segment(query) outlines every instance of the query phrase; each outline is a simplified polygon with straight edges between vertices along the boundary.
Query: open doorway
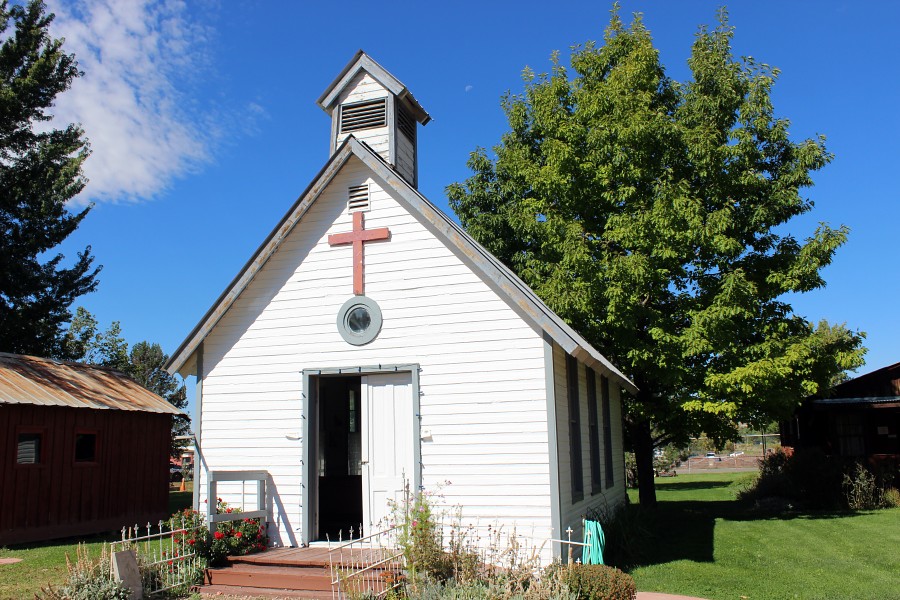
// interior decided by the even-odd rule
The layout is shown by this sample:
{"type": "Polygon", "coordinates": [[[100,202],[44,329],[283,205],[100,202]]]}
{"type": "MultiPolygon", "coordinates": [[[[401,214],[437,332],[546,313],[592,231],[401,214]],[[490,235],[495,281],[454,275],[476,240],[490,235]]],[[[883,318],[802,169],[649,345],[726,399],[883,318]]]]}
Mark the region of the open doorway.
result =
{"type": "Polygon", "coordinates": [[[323,376],[318,379],[318,424],[317,429],[318,449],[317,455],[318,523],[318,539],[349,539],[351,528],[354,536],[358,538],[363,520],[362,449],[361,376],[323,376]]]}
{"type": "Polygon", "coordinates": [[[374,532],[390,521],[393,506],[402,501],[405,491],[418,489],[421,483],[421,449],[419,440],[418,365],[380,365],[374,369],[365,367],[304,370],[304,419],[303,437],[308,440],[303,449],[304,482],[300,506],[312,508],[303,512],[303,544],[348,537],[352,527],[354,539],[374,532]]]}

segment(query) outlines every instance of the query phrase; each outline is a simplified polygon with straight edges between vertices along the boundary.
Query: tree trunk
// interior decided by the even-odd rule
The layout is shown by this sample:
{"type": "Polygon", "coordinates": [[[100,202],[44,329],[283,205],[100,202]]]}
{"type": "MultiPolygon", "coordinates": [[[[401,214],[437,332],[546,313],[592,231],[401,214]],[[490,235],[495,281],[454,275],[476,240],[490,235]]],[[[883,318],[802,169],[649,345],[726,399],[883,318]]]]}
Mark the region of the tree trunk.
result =
{"type": "Polygon", "coordinates": [[[650,421],[642,420],[631,425],[631,438],[634,449],[638,480],[639,502],[642,507],[652,508],[656,506],[656,501],[653,461],[653,443],[650,421]]]}

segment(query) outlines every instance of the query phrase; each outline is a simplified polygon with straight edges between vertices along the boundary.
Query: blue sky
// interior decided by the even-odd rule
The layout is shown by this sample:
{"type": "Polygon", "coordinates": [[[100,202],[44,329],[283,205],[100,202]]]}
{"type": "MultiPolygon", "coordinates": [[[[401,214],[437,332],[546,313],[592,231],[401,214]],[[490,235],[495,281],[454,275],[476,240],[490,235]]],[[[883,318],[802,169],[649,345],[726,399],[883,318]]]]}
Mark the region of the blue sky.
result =
{"type": "MultiPolygon", "coordinates": [[[[604,2],[567,2],[554,9],[546,2],[371,3],[268,2],[244,0],[151,3],[106,1],[49,2],[58,16],[55,29],[86,73],[58,103],[57,116],[83,123],[94,152],[85,167],[91,182],[77,202],[95,202],[94,210],[61,249],[69,256],[90,243],[102,270],[99,290],[77,302],[96,314],[103,327],[118,319],[129,342],[156,340],[171,354],[328,158],[329,119],[314,102],[358,48],[364,49],[409,87],[435,120],[420,131],[419,175],[422,192],[448,213],[444,186],[467,177],[466,158],[476,146],[491,147],[507,128],[499,101],[505,91],[520,92],[522,68],[547,71],[551,52],[602,36],[611,5],[604,2]]],[[[782,69],[774,91],[775,113],[792,120],[791,135],[797,140],[825,133],[836,160],[815,176],[816,186],[807,192],[817,208],[788,227],[797,237],[807,237],[819,221],[851,227],[850,239],[824,274],[828,287],[793,299],[796,311],[808,319],[841,322],[868,333],[865,372],[900,360],[894,341],[900,337],[897,225],[900,221],[897,185],[900,36],[900,5],[890,2],[744,1],[728,5],[736,52],[782,69]]],[[[691,42],[700,24],[715,24],[716,2],[623,1],[622,15],[642,11],[670,76],[683,80],[691,42]]]]}

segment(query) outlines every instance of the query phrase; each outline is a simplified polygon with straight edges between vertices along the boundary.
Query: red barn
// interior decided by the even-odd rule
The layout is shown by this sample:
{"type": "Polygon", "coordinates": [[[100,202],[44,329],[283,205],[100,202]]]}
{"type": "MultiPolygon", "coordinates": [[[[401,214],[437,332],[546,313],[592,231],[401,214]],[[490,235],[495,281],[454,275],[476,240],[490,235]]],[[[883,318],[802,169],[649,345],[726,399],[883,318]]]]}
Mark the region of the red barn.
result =
{"type": "Polygon", "coordinates": [[[168,515],[168,466],[172,418],[181,411],[116,370],[29,356],[0,353],[0,546],[114,530],[128,524],[155,522],[168,515]]]}

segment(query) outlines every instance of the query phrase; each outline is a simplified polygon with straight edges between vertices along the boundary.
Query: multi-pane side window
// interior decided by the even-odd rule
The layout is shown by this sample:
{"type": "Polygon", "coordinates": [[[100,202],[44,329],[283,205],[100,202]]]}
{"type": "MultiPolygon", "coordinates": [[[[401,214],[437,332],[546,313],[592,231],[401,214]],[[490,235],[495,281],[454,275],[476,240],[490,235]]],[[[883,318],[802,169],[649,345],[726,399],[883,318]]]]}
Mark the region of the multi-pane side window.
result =
{"type": "Polygon", "coordinates": [[[17,449],[16,460],[17,464],[41,464],[42,440],[42,433],[19,433],[17,437],[17,449]]]}
{"type": "Polygon", "coordinates": [[[571,478],[572,488],[572,503],[578,502],[583,499],[583,474],[579,396],[578,385],[578,361],[573,357],[567,354],[566,361],[568,406],[571,478]]]}
{"type": "Polygon", "coordinates": [[[586,368],[586,382],[589,428],[590,460],[591,484],[591,494],[596,493],[602,490],[602,482],[600,452],[600,439],[599,430],[595,372],[590,368],[586,368]]]}
{"type": "Polygon", "coordinates": [[[387,98],[372,100],[351,104],[341,105],[340,133],[349,133],[361,130],[381,127],[385,127],[387,123],[387,98]]]}
{"type": "Polygon", "coordinates": [[[97,462],[97,437],[96,433],[76,433],[75,438],[75,445],[74,460],[78,463],[92,463],[97,462]]]}
{"type": "Polygon", "coordinates": [[[605,376],[601,376],[601,398],[602,408],[603,430],[606,479],[606,488],[614,486],[614,473],[612,445],[612,435],[610,401],[610,390],[609,379],[605,376]]]}

